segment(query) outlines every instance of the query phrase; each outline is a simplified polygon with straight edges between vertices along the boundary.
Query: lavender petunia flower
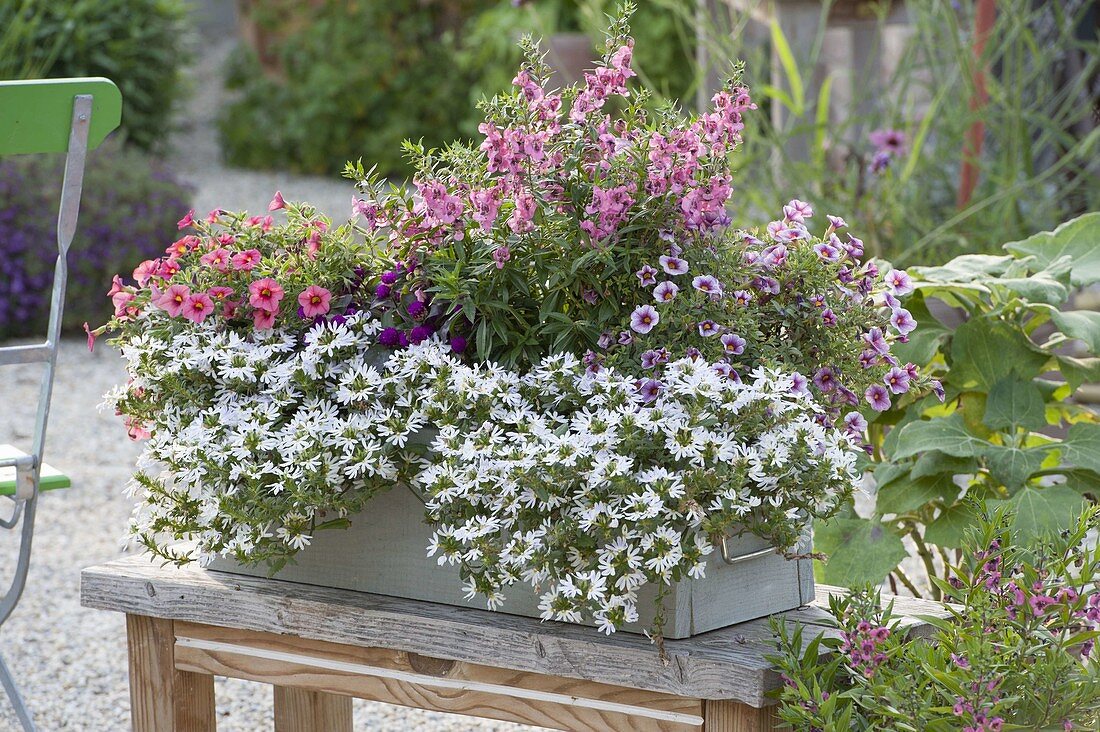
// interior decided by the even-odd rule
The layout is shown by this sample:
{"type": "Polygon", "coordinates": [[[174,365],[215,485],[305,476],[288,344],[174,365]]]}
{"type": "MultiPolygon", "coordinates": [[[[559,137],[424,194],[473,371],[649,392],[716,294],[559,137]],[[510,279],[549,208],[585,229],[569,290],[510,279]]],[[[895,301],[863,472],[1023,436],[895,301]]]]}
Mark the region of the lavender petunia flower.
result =
{"type": "Polygon", "coordinates": [[[910,376],[907,370],[894,366],[888,372],[884,377],[884,382],[889,389],[894,394],[902,394],[909,391],[910,383],[910,376]]]}
{"type": "Polygon", "coordinates": [[[664,386],[661,382],[654,379],[648,379],[639,385],[639,392],[645,402],[651,402],[655,400],[663,390],[664,386]]]}
{"type": "Polygon", "coordinates": [[[913,292],[914,288],[911,277],[903,270],[899,270],[895,269],[890,271],[885,277],[886,283],[893,295],[901,297],[913,292]]]}
{"type": "Polygon", "coordinates": [[[635,273],[642,287],[648,287],[654,285],[656,282],[656,276],[659,271],[649,265],[645,265],[635,273]]]}
{"type": "Polygon", "coordinates": [[[636,332],[643,334],[649,333],[660,321],[660,317],[656,309],[649,305],[643,305],[636,308],[631,315],[631,328],[636,332]]]}
{"type": "Polygon", "coordinates": [[[878,384],[875,384],[867,388],[864,395],[866,400],[875,411],[882,412],[890,408],[891,404],[889,393],[886,387],[878,384]]]}
{"type": "Polygon", "coordinates": [[[722,292],[721,285],[717,279],[709,275],[701,275],[695,277],[692,282],[693,287],[697,290],[715,296],[720,296],[722,292]]]}
{"type": "Polygon", "coordinates": [[[664,281],[657,285],[653,291],[653,295],[656,301],[660,303],[668,302],[674,299],[678,293],[679,287],[674,283],[670,281],[664,281]]]}
{"type": "Polygon", "coordinates": [[[684,260],[674,256],[662,255],[659,259],[660,264],[665,273],[672,275],[679,275],[688,273],[688,263],[684,260]]]}
{"type": "Polygon", "coordinates": [[[906,335],[911,332],[917,327],[917,323],[909,311],[903,308],[897,308],[892,311],[890,321],[891,325],[902,335],[906,335]]]}
{"type": "Polygon", "coordinates": [[[734,333],[726,333],[721,336],[720,340],[726,353],[733,355],[740,355],[744,352],[746,344],[746,340],[734,333]]]}
{"type": "Polygon", "coordinates": [[[701,336],[706,337],[717,335],[719,332],[719,326],[712,320],[708,319],[698,323],[698,331],[701,336]]]}

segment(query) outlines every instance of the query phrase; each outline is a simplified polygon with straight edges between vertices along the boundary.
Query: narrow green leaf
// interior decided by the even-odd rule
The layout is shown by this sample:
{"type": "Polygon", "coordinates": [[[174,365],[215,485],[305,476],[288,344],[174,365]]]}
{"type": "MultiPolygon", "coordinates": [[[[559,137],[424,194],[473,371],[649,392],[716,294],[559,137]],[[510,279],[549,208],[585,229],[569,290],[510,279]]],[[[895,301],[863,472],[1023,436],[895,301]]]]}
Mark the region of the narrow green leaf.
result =
{"type": "Polygon", "coordinates": [[[804,113],[805,102],[803,82],[798,66],[787,39],[778,21],[772,21],[770,25],[772,46],[775,53],[779,59],[790,89],[791,101],[791,111],[796,116],[800,116],[804,113]]]}

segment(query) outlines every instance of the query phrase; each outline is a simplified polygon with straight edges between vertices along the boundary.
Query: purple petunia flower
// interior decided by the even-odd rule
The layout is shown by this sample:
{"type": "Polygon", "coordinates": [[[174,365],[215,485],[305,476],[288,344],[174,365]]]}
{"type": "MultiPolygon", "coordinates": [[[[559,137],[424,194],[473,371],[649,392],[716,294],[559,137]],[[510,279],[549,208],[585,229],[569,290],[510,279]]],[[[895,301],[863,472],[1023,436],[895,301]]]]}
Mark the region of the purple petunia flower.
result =
{"type": "Polygon", "coordinates": [[[885,386],[875,384],[867,388],[864,395],[866,400],[875,411],[883,412],[890,408],[891,404],[889,393],[885,386]]]}
{"type": "Polygon", "coordinates": [[[631,315],[631,328],[636,332],[643,334],[649,333],[660,321],[660,317],[656,309],[649,305],[643,305],[636,308],[631,315]]]}
{"type": "Polygon", "coordinates": [[[639,386],[639,392],[645,402],[652,402],[657,398],[665,386],[659,381],[652,379],[648,379],[639,386]]]}
{"type": "Polygon", "coordinates": [[[774,269],[783,267],[787,261],[789,252],[787,248],[784,244],[775,244],[766,248],[760,253],[759,262],[763,267],[770,269],[774,269]]]}
{"type": "Polygon", "coordinates": [[[902,131],[890,128],[884,128],[872,131],[868,137],[871,144],[875,146],[878,151],[886,153],[889,155],[901,153],[905,148],[906,142],[906,134],[902,131]]]}
{"type": "Polygon", "coordinates": [[[825,326],[829,327],[836,326],[838,322],[838,320],[832,309],[826,308],[821,314],[822,320],[825,326]]]}
{"type": "Polygon", "coordinates": [[[644,369],[654,369],[658,362],[657,360],[659,356],[658,351],[650,349],[644,352],[641,356],[641,364],[644,369]]]}
{"type": "Polygon", "coordinates": [[[902,394],[908,392],[910,387],[910,376],[907,370],[894,366],[888,372],[884,377],[884,383],[893,394],[902,394]]]}
{"type": "Polygon", "coordinates": [[[708,337],[719,334],[719,325],[712,320],[708,319],[698,323],[698,331],[701,336],[708,337]]]}
{"type": "Polygon", "coordinates": [[[657,285],[653,291],[653,295],[656,301],[660,303],[668,302],[674,299],[678,293],[679,289],[677,285],[670,281],[664,281],[657,285]]]}
{"type": "Polygon", "coordinates": [[[821,241],[812,247],[815,252],[822,260],[834,263],[840,261],[841,257],[841,249],[826,241],[821,241]]]}
{"type": "Polygon", "coordinates": [[[882,329],[876,326],[872,328],[862,336],[863,340],[878,354],[885,354],[889,352],[890,348],[884,336],[882,329]]]}
{"type": "Polygon", "coordinates": [[[900,297],[913,292],[914,288],[911,277],[903,270],[899,270],[895,269],[890,271],[885,278],[886,283],[893,295],[900,297]]]}
{"type": "Polygon", "coordinates": [[[813,378],[814,385],[821,391],[826,393],[835,388],[836,384],[835,374],[830,367],[823,367],[816,372],[813,378]]]}
{"type": "Polygon", "coordinates": [[[701,275],[695,277],[692,282],[693,287],[697,290],[715,296],[720,296],[722,292],[721,285],[717,279],[709,275],[701,275]]]}
{"type": "Polygon", "coordinates": [[[740,355],[744,352],[746,344],[746,340],[734,333],[726,333],[721,336],[720,340],[726,353],[733,355],[740,355]]]}
{"type": "Polygon", "coordinates": [[[634,338],[632,334],[628,330],[624,330],[619,333],[617,341],[619,345],[628,346],[634,342],[634,338]]]}
{"type": "Polygon", "coordinates": [[[849,435],[856,436],[861,436],[867,428],[868,425],[866,419],[858,412],[849,412],[843,419],[845,430],[849,435]]]}
{"type": "Polygon", "coordinates": [[[826,217],[830,223],[831,227],[835,229],[846,228],[847,224],[845,220],[841,217],[831,215],[827,215],[826,217]]]}
{"type": "Polygon", "coordinates": [[[742,306],[746,306],[752,301],[752,294],[745,290],[737,290],[732,293],[732,297],[735,303],[742,306]]]}
{"type": "Polygon", "coordinates": [[[609,348],[614,342],[614,337],[612,333],[608,332],[604,332],[598,337],[597,344],[600,349],[605,350],[609,348]]]}
{"type": "Polygon", "coordinates": [[[679,275],[688,273],[688,263],[684,260],[677,257],[662,255],[659,259],[660,264],[665,273],[672,275],[679,275]]]}
{"type": "Polygon", "coordinates": [[[933,392],[942,404],[945,400],[945,391],[941,381],[937,380],[933,380],[930,385],[933,392]]]}
{"type": "Polygon", "coordinates": [[[803,375],[797,372],[792,372],[791,377],[792,382],[791,393],[802,396],[809,394],[808,387],[808,379],[803,375]]]}
{"type": "Polygon", "coordinates": [[[635,273],[642,287],[648,287],[654,285],[656,282],[656,277],[658,270],[649,265],[645,265],[635,273]]]}
{"type": "Polygon", "coordinates": [[[890,321],[891,325],[902,335],[906,335],[916,329],[917,323],[909,311],[904,308],[897,308],[892,311],[890,321]]]}

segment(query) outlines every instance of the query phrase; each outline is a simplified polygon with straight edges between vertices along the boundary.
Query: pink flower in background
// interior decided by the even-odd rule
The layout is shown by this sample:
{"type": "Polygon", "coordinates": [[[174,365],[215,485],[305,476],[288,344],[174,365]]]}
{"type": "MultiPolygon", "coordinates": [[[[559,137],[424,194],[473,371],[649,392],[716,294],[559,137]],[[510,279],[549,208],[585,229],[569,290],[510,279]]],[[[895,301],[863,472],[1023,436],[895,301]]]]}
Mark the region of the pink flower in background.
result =
{"type": "Polygon", "coordinates": [[[160,297],[155,304],[159,307],[164,310],[172,317],[180,315],[185,303],[192,293],[186,285],[177,284],[169,287],[160,297]]]}
{"type": "Polygon", "coordinates": [[[276,211],[285,208],[285,201],[280,191],[276,191],[273,198],[268,206],[268,211],[276,211]]]}
{"type": "Polygon", "coordinates": [[[905,149],[906,143],[906,136],[904,132],[894,129],[885,128],[872,131],[869,135],[869,139],[879,152],[883,152],[892,155],[900,154],[905,149]]]}
{"type": "Polygon", "coordinates": [[[258,330],[265,330],[270,329],[274,326],[275,320],[275,313],[265,310],[258,309],[253,311],[252,315],[254,323],[254,327],[258,330]]]}
{"type": "Polygon", "coordinates": [[[206,318],[214,312],[214,304],[211,298],[205,293],[196,293],[189,296],[184,302],[181,310],[183,317],[197,324],[201,324],[206,318]]]}
{"type": "Polygon", "coordinates": [[[229,270],[231,259],[231,254],[227,249],[220,247],[204,254],[200,259],[200,263],[212,267],[223,273],[229,270]]]}
{"type": "Polygon", "coordinates": [[[656,309],[649,305],[643,305],[636,308],[631,315],[631,329],[638,333],[645,334],[649,333],[660,322],[660,317],[656,309]]]}
{"type": "Polygon", "coordinates": [[[253,282],[249,286],[249,302],[255,308],[273,313],[278,311],[280,301],[284,295],[284,290],[276,281],[270,278],[264,278],[253,282]]]}
{"type": "Polygon", "coordinates": [[[325,288],[315,285],[311,285],[299,295],[298,301],[302,308],[304,317],[310,318],[323,315],[329,312],[330,308],[331,292],[325,288]]]}
{"type": "Polygon", "coordinates": [[[247,225],[251,227],[258,227],[265,232],[269,231],[274,226],[274,220],[272,216],[268,215],[269,216],[261,217],[257,216],[251,217],[247,220],[247,225]]]}
{"type": "Polygon", "coordinates": [[[256,249],[249,249],[233,254],[231,258],[232,265],[236,268],[243,271],[250,271],[261,261],[261,253],[256,249]]]}
{"type": "Polygon", "coordinates": [[[191,209],[184,217],[177,222],[177,227],[181,230],[189,227],[194,224],[194,209],[191,209]]]}

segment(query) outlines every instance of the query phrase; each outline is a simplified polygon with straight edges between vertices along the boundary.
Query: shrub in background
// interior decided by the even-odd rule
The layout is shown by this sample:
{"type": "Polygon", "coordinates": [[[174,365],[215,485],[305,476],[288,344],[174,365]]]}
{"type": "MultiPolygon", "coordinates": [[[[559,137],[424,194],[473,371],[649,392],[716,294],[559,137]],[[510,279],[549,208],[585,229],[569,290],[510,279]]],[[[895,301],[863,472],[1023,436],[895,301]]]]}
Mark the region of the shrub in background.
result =
{"type": "Polygon", "coordinates": [[[265,50],[274,61],[266,70],[254,50],[243,46],[231,60],[227,82],[240,96],[224,110],[220,125],[224,155],[231,164],[255,168],[279,168],[314,173],[339,173],[347,160],[362,156],[375,162],[383,173],[405,172],[401,141],[423,138],[433,146],[458,138],[458,124],[466,112],[465,90],[471,81],[453,63],[453,48],[463,21],[478,4],[472,0],[425,3],[418,0],[394,0],[382,4],[373,0],[319,0],[311,5],[279,0],[254,7],[252,17],[270,41],[265,50]]]}
{"type": "MultiPolygon", "coordinates": [[[[126,270],[133,262],[163,254],[166,245],[174,239],[177,218],[187,209],[190,191],[164,166],[113,140],[89,154],[78,229],[69,256],[70,273],[64,327],[78,331],[84,321],[101,322],[110,317],[112,309],[104,297],[114,273],[126,270]]],[[[55,232],[63,166],[62,157],[18,156],[0,159],[0,273],[0,339],[43,333],[48,316],[53,263],[57,255],[55,232]]]]}
{"type": "Polygon", "coordinates": [[[123,101],[122,127],[129,142],[143,149],[156,149],[163,145],[170,127],[172,108],[182,92],[181,69],[188,57],[184,40],[186,4],[181,0],[9,0],[0,3],[0,29],[5,29],[5,53],[0,54],[0,78],[19,78],[101,76],[111,79],[121,90],[123,101]]]}
{"type": "MultiPolygon", "coordinates": [[[[971,504],[976,500],[1014,508],[1016,532],[1026,539],[1066,527],[1070,516],[1088,499],[1100,500],[1100,415],[1069,400],[1083,383],[1100,381],[1100,312],[1065,310],[1070,291],[1100,283],[1100,212],[1085,215],[1056,229],[1005,246],[1007,255],[963,255],[939,267],[910,267],[915,292],[904,303],[919,324],[907,343],[894,346],[897,358],[919,364],[922,372],[942,380],[946,401],[903,395],[870,425],[877,489],[875,515],[865,519],[852,514],[817,526],[816,547],[830,555],[823,568],[826,583],[852,585],[881,582],[887,574],[919,595],[914,583],[898,565],[908,555],[901,538],[912,539],[929,577],[946,576],[949,554],[960,547],[966,530],[981,521],[971,504]]],[[[932,586],[932,597],[939,599],[939,585],[932,586]]]]}

